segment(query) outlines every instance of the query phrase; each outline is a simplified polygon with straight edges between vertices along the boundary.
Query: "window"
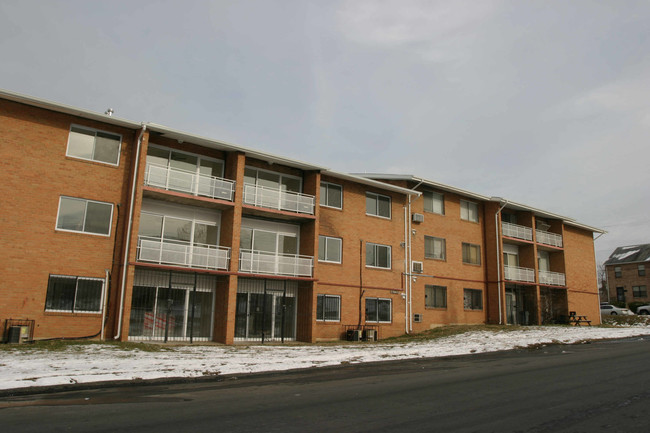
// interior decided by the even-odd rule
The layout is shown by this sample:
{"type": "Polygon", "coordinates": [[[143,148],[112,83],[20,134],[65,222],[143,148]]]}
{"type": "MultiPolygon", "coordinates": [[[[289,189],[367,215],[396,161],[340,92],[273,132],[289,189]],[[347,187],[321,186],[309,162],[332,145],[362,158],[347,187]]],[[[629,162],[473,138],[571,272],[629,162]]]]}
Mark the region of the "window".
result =
{"type": "Polygon", "coordinates": [[[475,203],[463,200],[460,200],[461,212],[461,219],[474,222],[479,222],[478,211],[478,205],[475,203]]]}
{"type": "Polygon", "coordinates": [[[109,235],[111,227],[113,205],[109,203],[100,202],[76,198],[66,197],[60,197],[56,229],[60,230],[80,232],[103,235],[109,235]]]}
{"type": "Polygon", "coordinates": [[[480,265],[481,261],[480,260],[480,246],[472,244],[466,243],[462,243],[462,257],[463,263],[470,264],[480,265]]]}
{"type": "Polygon", "coordinates": [[[366,192],[366,214],[371,215],[387,218],[391,218],[391,201],[390,197],[384,196],[369,192],[366,192]]]}
{"type": "Polygon", "coordinates": [[[320,205],[333,208],[342,209],[342,186],[326,182],[321,182],[320,187],[320,205]]]}
{"type": "Polygon", "coordinates": [[[622,276],[622,272],[621,267],[616,267],[614,268],[615,278],[621,278],[622,276]]]}
{"type": "Polygon", "coordinates": [[[66,155],[77,158],[101,162],[115,165],[119,165],[119,158],[121,142],[121,135],[109,133],[75,125],[71,125],[66,155]]]}
{"type": "Polygon", "coordinates": [[[636,298],[643,298],[647,297],[647,289],[645,285],[640,285],[642,286],[633,286],[633,297],[636,298]]]}
{"type": "Polygon", "coordinates": [[[326,295],[318,294],[317,297],[317,316],[316,320],[321,321],[340,321],[341,300],[340,296],[334,295],[326,295]]]}
{"type": "Polygon", "coordinates": [[[638,267],[638,276],[644,276],[646,275],[645,270],[645,265],[643,264],[639,264],[638,267]]]}
{"type": "Polygon", "coordinates": [[[447,288],[443,286],[425,285],[425,306],[435,308],[447,308],[447,298],[446,296],[447,288]]]}
{"type": "Polygon", "coordinates": [[[104,283],[104,279],[69,276],[51,275],[49,277],[45,309],[48,311],[55,311],[75,313],[76,312],[89,312],[96,313],[101,312],[102,298],[104,283]]]}
{"type": "Polygon", "coordinates": [[[427,236],[425,236],[425,258],[445,260],[446,256],[446,252],[445,239],[427,236]]]}
{"type": "Polygon", "coordinates": [[[338,238],[323,236],[319,236],[319,249],[318,260],[326,262],[341,263],[342,249],[342,240],[338,238]]]}
{"type": "Polygon", "coordinates": [[[390,269],[391,267],[391,247],[384,245],[370,243],[366,243],[366,266],[371,267],[390,269]]]}
{"type": "Polygon", "coordinates": [[[464,289],[464,308],[470,310],[482,310],[482,291],[473,289],[464,289]]]}
{"type": "Polygon", "coordinates": [[[423,194],[424,207],[424,211],[444,215],[444,196],[439,193],[428,191],[424,191],[423,194]]]}
{"type": "Polygon", "coordinates": [[[366,298],[366,304],[365,308],[366,316],[366,322],[391,322],[391,299],[373,298],[366,298]]]}

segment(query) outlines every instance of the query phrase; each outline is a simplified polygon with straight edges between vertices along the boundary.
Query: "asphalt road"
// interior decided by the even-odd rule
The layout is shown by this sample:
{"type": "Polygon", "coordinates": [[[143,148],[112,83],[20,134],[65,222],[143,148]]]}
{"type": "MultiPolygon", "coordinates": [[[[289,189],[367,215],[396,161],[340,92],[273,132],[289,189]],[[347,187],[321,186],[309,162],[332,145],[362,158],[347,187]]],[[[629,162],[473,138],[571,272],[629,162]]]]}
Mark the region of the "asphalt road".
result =
{"type": "Polygon", "coordinates": [[[164,385],[119,387],[18,397],[0,398],[0,432],[107,432],[126,431],[149,432],[384,432],[650,432],[650,338],[629,339],[568,346],[549,346],[532,349],[468,356],[370,364],[225,378],[217,381],[164,385]]]}

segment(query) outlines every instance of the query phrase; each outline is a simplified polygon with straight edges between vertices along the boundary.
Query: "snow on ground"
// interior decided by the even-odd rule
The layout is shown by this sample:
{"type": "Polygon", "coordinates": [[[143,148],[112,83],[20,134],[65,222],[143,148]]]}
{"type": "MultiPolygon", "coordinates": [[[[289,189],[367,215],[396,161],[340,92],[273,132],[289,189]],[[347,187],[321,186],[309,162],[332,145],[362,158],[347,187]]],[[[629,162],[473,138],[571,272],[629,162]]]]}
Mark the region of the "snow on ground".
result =
{"type": "Polygon", "coordinates": [[[116,346],[95,344],[69,346],[64,352],[17,348],[0,351],[0,389],[6,389],[88,382],[176,377],[194,377],[208,375],[261,372],[336,365],[350,363],[470,354],[497,351],[548,343],[575,343],[580,341],[650,335],[650,326],[638,326],[626,328],[575,327],[529,327],[519,330],[487,331],[473,331],[449,337],[431,340],[405,343],[366,343],[339,345],[231,346],[196,345],[174,346],[165,351],[147,352],[139,350],[125,350],[116,346]]]}

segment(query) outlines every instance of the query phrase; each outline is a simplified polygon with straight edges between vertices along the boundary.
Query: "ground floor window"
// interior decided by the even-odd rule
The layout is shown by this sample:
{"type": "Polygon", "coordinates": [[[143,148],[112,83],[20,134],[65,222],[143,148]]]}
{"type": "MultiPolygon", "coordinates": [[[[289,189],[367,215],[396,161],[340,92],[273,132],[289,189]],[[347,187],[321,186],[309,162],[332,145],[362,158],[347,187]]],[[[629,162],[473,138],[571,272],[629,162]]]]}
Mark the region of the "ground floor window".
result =
{"type": "Polygon", "coordinates": [[[425,307],[442,308],[447,308],[447,288],[443,286],[429,285],[425,285],[425,307]]]}
{"type": "Polygon", "coordinates": [[[235,323],[235,340],[246,341],[279,341],[296,339],[297,301],[298,284],[294,281],[242,278],[238,279],[238,287],[235,323]]]}
{"type": "Polygon", "coordinates": [[[640,285],[642,286],[633,286],[633,297],[638,298],[643,298],[647,297],[647,289],[645,285],[640,285]]]}
{"type": "Polygon", "coordinates": [[[334,295],[326,295],[319,294],[317,297],[317,321],[340,321],[341,300],[340,296],[334,295]]]}
{"type": "Polygon", "coordinates": [[[49,277],[45,309],[49,311],[68,312],[97,313],[101,312],[104,283],[103,279],[72,276],[50,275],[49,277]]]}
{"type": "Polygon", "coordinates": [[[207,341],[211,339],[213,326],[214,294],[217,280],[215,276],[199,274],[144,270],[136,269],[132,300],[129,330],[129,339],[171,340],[182,341],[193,339],[199,341],[207,341]]]}
{"type": "Polygon", "coordinates": [[[464,308],[467,310],[482,310],[482,291],[473,289],[464,289],[464,308]]]}
{"type": "Polygon", "coordinates": [[[391,323],[391,317],[392,303],[391,299],[375,298],[366,298],[365,310],[366,314],[366,322],[380,322],[391,323]]]}

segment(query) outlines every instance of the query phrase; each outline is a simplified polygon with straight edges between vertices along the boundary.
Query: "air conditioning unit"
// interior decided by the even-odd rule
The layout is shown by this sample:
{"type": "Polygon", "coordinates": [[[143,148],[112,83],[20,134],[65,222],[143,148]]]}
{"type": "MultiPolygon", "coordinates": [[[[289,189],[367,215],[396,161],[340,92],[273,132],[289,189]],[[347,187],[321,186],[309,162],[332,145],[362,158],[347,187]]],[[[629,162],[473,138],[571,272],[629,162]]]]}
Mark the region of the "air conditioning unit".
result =
{"type": "Polygon", "coordinates": [[[346,337],[347,341],[361,341],[363,336],[362,331],[363,330],[359,330],[355,329],[356,330],[348,330],[347,333],[346,337]]]}
{"type": "Polygon", "coordinates": [[[422,315],[418,313],[415,313],[413,319],[414,322],[417,323],[421,323],[422,321],[422,315]]]}
{"type": "Polygon", "coordinates": [[[412,216],[412,221],[416,223],[422,223],[424,220],[424,215],[419,213],[414,213],[412,216]]]}
{"type": "Polygon", "coordinates": [[[423,263],[418,261],[413,261],[412,264],[412,272],[415,273],[422,273],[423,271],[423,263]]]}
{"type": "Polygon", "coordinates": [[[363,340],[366,341],[376,341],[377,339],[377,335],[376,330],[372,329],[367,329],[363,331],[363,340]]]}

